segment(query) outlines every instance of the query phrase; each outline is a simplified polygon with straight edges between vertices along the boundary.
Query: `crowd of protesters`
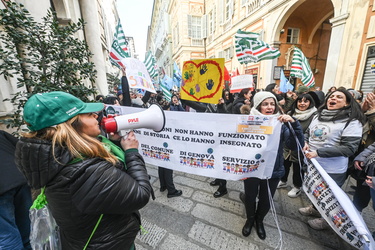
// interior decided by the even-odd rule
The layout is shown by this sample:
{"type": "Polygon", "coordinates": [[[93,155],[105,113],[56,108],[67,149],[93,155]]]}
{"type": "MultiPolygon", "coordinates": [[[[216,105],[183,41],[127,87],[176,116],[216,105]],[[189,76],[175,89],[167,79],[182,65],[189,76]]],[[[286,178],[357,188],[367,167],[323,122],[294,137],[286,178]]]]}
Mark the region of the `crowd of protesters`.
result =
{"type": "MultiPolygon", "coordinates": [[[[290,123],[292,128],[283,124],[280,143],[271,179],[263,180],[256,178],[249,178],[244,181],[244,193],[240,192],[240,199],[244,203],[247,217],[241,233],[245,236],[249,236],[254,224],[259,238],[264,240],[266,236],[263,220],[270,208],[270,195],[272,199],[277,188],[289,188],[288,179],[290,172],[292,177],[292,186],[287,194],[291,198],[296,198],[302,194],[301,189],[304,177],[304,165],[303,158],[315,158],[336,183],[341,187],[350,175],[355,179],[353,202],[359,212],[366,208],[371,200],[375,211],[375,186],[372,181],[375,165],[375,93],[368,93],[365,97],[361,91],[339,87],[332,87],[325,94],[318,88],[311,89],[301,85],[297,90],[281,93],[277,84],[270,84],[264,89],[243,89],[237,93],[232,93],[228,89],[224,89],[221,97],[216,105],[179,99],[181,94],[176,90],[170,90],[170,96],[165,96],[161,90],[155,94],[147,91],[139,92],[129,88],[125,75],[121,79],[121,89],[107,96],[97,95],[95,101],[110,105],[128,106],[146,108],[153,104],[158,104],[165,110],[175,111],[254,115],[278,115],[280,123],[290,123]],[[303,147],[303,153],[298,148],[290,133],[292,129],[303,147]],[[317,130],[321,131],[323,127],[329,128],[329,132],[317,135],[317,130]]],[[[159,166],[160,193],[168,189],[167,198],[182,196],[182,191],[176,189],[173,183],[173,171],[159,166]]],[[[320,217],[308,221],[309,226],[318,231],[329,227],[314,206],[310,206],[298,209],[302,215],[320,217]]],[[[210,186],[219,186],[213,195],[216,199],[228,193],[225,179],[215,179],[210,182],[210,186]]],[[[35,127],[33,137],[25,137],[22,141],[26,141],[32,138],[52,140],[53,137],[47,137],[44,127],[42,131],[35,127]]],[[[147,193],[140,206],[136,206],[130,212],[137,214],[137,210],[147,203],[149,196],[154,195],[147,180],[143,178],[147,189],[147,193]]],[[[64,224],[71,219],[84,221],[85,217],[66,217],[61,213],[60,223],[64,224]]],[[[22,159],[22,150],[18,148],[17,163],[19,168],[27,168],[22,159]]],[[[134,234],[129,241],[124,238],[123,245],[133,246],[134,240],[134,234]]],[[[112,154],[103,154],[112,162],[120,163],[112,154]]],[[[137,160],[143,172],[144,167],[140,156],[137,152],[133,152],[138,158],[137,160]]],[[[53,194],[52,190],[46,193],[54,206],[53,194]]],[[[138,144],[135,138],[131,138],[134,142],[130,148],[135,149],[138,144]]],[[[65,163],[71,167],[78,164],[70,162],[71,158],[65,163]]],[[[65,244],[70,244],[69,235],[65,235],[65,244]]],[[[84,243],[87,237],[84,233],[79,244],[84,243]]],[[[121,142],[126,154],[130,152],[125,146],[125,142],[121,142]]],[[[59,218],[60,208],[56,207],[55,213],[59,218]]],[[[26,175],[28,182],[33,181],[31,176],[26,175]]],[[[81,128],[75,126],[73,121],[73,129],[77,131],[81,128]]],[[[96,244],[100,238],[94,239],[91,244],[96,244]]],[[[56,131],[56,122],[51,130],[56,131]]],[[[139,181],[133,176],[136,186],[139,181]]],[[[105,237],[106,231],[98,235],[105,237]]],[[[95,145],[101,150],[102,145],[95,145]]],[[[63,142],[59,142],[59,146],[63,146],[63,142]]],[[[34,125],[29,120],[29,126],[34,125]]],[[[94,137],[100,134],[96,131],[94,137]]],[[[107,212],[103,210],[97,214],[107,212]]],[[[60,122],[65,123],[67,119],[60,122]]]]}
{"type": "MultiPolygon", "coordinates": [[[[375,165],[375,144],[361,153],[364,149],[375,141],[373,126],[375,119],[375,94],[369,93],[364,99],[362,91],[340,87],[331,87],[325,94],[318,88],[311,89],[305,86],[299,86],[297,90],[281,93],[277,84],[273,83],[261,90],[243,89],[237,93],[232,93],[227,89],[223,89],[222,96],[216,105],[181,100],[178,91],[171,90],[172,100],[168,101],[160,90],[154,97],[155,101],[166,110],[170,110],[234,114],[249,114],[252,107],[254,108],[254,95],[258,92],[267,92],[273,95],[280,114],[287,114],[296,119],[301,126],[305,138],[304,149],[309,151],[306,155],[307,159],[314,158],[328,166],[325,170],[340,187],[349,176],[355,177],[357,184],[354,194],[354,203],[358,210],[362,211],[369,203],[371,198],[375,198],[374,193],[371,189],[372,184],[373,168],[368,168],[367,165],[375,165]],[[331,134],[316,139],[316,131],[321,126],[329,126],[331,134]],[[324,163],[328,161],[340,162],[340,167],[328,167],[337,165],[324,163]],[[371,164],[367,158],[374,153],[371,164]]],[[[303,176],[303,161],[304,155],[297,148],[292,149],[285,145],[283,149],[283,174],[276,179],[276,188],[288,188],[287,180],[290,172],[292,172],[292,186],[288,193],[289,198],[295,198],[301,195],[303,176]]],[[[328,228],[328,224],[320,217],[319,213],[312,204],[308,207],[299,209],[300,214],[319,217],[308,222],[312,228],[319,230],[328,228]]],[[[254,208],[248,209],[249,203],[245,201],[247,196],[241,193],[241,199],[245,204],[248,218],[243,230],[243,235],[249,235],[256,216],[249,211],[258,211],[254,208]]],[[[225,179],[215,179],[208,184],[219,187],[212,196],[218,198],[228,193],[225,179]]],[[[265,231],[257,226],[257,232],[261,239],[265,237],[265,231]]],[[[145,97],[132,95],[132,98],[138,98],[143,101],[145,97]]],[[[150,104],[146,102],[141,105],[146,107],[150,104]]]]}

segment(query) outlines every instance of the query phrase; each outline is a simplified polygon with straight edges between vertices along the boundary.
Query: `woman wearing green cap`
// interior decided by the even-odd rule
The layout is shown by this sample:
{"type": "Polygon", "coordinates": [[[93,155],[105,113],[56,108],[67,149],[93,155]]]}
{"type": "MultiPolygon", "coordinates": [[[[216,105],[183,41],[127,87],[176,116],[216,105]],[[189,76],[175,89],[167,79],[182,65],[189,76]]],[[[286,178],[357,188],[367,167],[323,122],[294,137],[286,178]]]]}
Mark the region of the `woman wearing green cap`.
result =
{"type": "Polygon", "coordinates": [[[103,137],[99,136],[100,130],[96,112],[101,111],[104,107],[102,103],[85,103],[72,95],[62,92],[52,92],[33,95],[26,103],[24,109],[24,119],[31,132],[24,134],[16,148],[16,163],[26,177],[30,186],[35,189],[45,188],[45,192],[49,207],[60,229],[62,249],[83,249],[88,242],[88,249],[134,249],[134,240],[140,228],[140,217],[138,210],[148,203],[152,189],[142,156],[138,152],[138,142],[132,131],[126,139],[121,139],[121,149],[103,137]],[[94,229],[99,220],[98,228],[94,229]]]}

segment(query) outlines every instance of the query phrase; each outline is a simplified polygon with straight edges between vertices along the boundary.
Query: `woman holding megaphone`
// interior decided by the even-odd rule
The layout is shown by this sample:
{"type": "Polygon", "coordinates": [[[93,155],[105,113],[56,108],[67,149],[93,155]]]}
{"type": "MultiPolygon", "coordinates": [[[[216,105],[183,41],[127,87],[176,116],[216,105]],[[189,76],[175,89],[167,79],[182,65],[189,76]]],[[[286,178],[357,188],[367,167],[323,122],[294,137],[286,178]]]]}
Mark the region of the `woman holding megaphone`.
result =
{"type": "Polygon", "coordinates": [[[140,228],[140,216],[138,211],[148,203],[152,189],[142,156],[138,152],[138,142],[133,132],[129,133],[126,139],[121,138],[121,148],[115,145],[109,140],[101,136],[96,112],[100,111],[104,108],[103,103],[85,103],[70,94],[59,91],[33,95],[26,103],[24,109],[24,119],[30,131],[23,135],[16,148],[16,163],[26,177],[30,186],[35,189],[45,188],[45,193],[49,207],[60,229],[62,249],[83,249],[86,244],[89,249],[134,249],[134,240],[140,228]]]}

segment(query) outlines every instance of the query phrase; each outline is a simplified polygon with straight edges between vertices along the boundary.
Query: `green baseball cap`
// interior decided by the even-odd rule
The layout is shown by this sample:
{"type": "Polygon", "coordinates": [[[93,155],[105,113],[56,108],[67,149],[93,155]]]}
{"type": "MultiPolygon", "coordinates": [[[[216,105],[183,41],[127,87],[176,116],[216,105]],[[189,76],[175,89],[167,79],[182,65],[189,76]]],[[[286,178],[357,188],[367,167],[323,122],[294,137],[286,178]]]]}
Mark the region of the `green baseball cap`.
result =
{"type": "Polygon", "coordinates": [[[55,92],[42,93],[34,94],[26,103],[24,107],[24,112],[23,117],[31,131],[36,131],[48,127],[62,123],[74,117],[79,114],[95,112],[101,111],[104,107],[104,103],[85,103],[71,94],[59,91],[53,91],[55,92]]]}

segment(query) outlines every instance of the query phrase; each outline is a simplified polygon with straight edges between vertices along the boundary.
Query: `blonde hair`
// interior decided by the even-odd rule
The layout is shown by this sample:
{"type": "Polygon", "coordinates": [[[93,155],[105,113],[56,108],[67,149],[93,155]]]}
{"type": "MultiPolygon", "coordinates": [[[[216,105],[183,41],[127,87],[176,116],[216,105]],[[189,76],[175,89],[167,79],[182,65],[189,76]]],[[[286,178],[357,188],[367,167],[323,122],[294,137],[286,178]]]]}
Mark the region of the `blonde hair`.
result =
{"type": "Polygon", "coordinates": [[[80,132],[82,125],[80,121],[80,115],[78,115],[63,123],[57,125],[53,127],[49,127],[38,131],[26,133],[22,135],[28,138],[32,138],[36,137],[45,140],[50,140],[52,143],[52,149],[53,155],[56,161],[55,152],[56,145],[67,148],[74,158],[93,158],[98,157],[103,159],[115,165],[118,161],[118,159],[106,149],[100,141],[92,137],[80,132]]]}

